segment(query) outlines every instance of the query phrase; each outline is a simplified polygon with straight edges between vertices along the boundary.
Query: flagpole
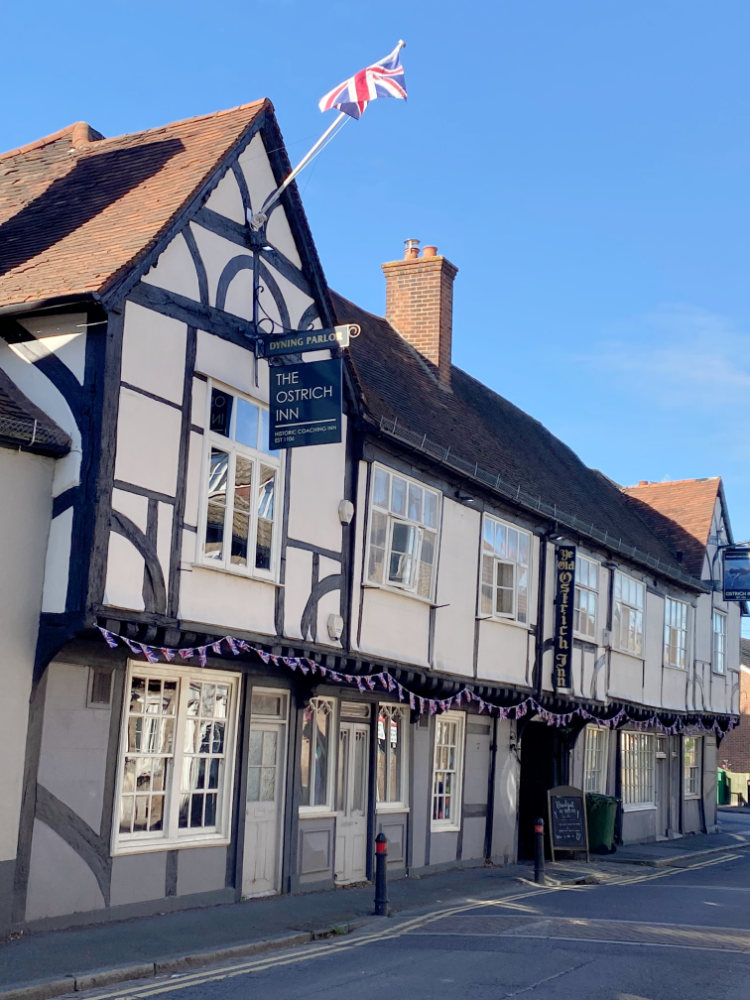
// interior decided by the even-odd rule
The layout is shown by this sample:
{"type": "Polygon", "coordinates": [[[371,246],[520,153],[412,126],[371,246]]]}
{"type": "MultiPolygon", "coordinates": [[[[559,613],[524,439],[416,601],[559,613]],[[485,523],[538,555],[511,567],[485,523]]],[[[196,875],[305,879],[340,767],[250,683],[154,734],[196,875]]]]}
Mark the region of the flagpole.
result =
{"type": "Polygon", "coordinates": [[[252,227],[257,230],[261,228],[267,220],[269,210],[278,200],[285,190],[310,161],[341,121],[349,117],[345,112],[340,112],[335,120],[285,180],[265,201],[259,212],[253,215],[250,221],[252,227]]]}

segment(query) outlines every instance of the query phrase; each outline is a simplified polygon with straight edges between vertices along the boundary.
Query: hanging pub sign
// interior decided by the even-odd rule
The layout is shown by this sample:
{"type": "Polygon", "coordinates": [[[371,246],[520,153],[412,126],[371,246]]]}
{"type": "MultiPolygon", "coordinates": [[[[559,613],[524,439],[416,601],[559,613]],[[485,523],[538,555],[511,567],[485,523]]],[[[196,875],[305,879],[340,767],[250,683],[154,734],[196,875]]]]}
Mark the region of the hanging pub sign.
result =
{"type": "Polygon", "coordinates": [[[557,595],[556,604],[554,647],[553,681],[555,689],[569,689],[572,684],[571,668],[574,596],[575,586],[576,550],[575,546],[557,546],[556,551],[555,566],[557,595]]]}
{"type": "Polygon", "coordinates": [[[286,333],[282,336],[268,338],[262,341],[263,357],[273,357],[329,349],[336,347],[349,347],[350,338],[359,337],[360,327],[356,324],[346,324],[332,328],[286,333]]]}
{"type": "Polygon", "coordinates": [[[270,368],[270,446],[272,450],[341,442],[342,429],[342,359],[328,360],[270,368]]]}
{"type": "Polygon", "coordinates": [[[728,547],[723,550],[723,600],[728,601],[750,601],[750,547],[728,547]]]}

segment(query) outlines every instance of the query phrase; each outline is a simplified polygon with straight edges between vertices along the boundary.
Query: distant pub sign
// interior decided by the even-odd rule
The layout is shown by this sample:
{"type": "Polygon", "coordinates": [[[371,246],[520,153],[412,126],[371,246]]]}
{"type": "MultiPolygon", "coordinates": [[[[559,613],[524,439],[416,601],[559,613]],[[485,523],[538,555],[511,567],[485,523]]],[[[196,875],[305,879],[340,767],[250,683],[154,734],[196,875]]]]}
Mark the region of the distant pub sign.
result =
{"type": "Polygon", "coordinates": [[[556,562],[555,566],[557,589],[554,646],[553,682],[556,689],[570,689],[572,682],[571,666],[575,581],[576,559],[576,546],[558,546],[556,550],[556,562]]]}
{"type": "Polygon", "coordinates": [[[336,359],[270,368],[270,446],[273,450],[341,442],[342,429],[342,359],[336,359]]]}
{"type": "Polygon", "coordinates": [[[750,547],[728,547],[723,550],[723,600],[728,601],[750,601],[750,547]]]}

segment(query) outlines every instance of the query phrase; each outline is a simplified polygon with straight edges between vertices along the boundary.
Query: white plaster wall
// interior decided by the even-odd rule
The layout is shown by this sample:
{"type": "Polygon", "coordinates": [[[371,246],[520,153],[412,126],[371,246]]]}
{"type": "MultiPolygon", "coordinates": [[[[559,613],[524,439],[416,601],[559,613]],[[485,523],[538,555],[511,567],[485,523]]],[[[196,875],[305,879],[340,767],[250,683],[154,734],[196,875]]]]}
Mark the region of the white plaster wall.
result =
{"type": "Polygon", "coordinates": [[[202,526],[198,524],[200,507],[200,496],[204,447],[204,436],[191,431],[189,442],[188,463],[186,472],[184,521],[202,532],[202,526]]]}
{"type": "Polygon", "coordinates": [[[497,749],[495,779],[495,794],[491,852],[493,859],[506,864],[515,862],[517,849],[516,837],[520,766],[516,750],[517,742],[515,721],[507,720],[497,720],[497,749]]]}
{"type": "Polygon", "coordinates": [[[48,669],[42,740],[37,781],[46,789],[67,805],[98,834],[100,828],[103,799],[110,718],[110,708],[88,708],[86,704],[89,670],[88,666],[54,661],[48,669]]]}
{"type": "Polygon", "coordinates": [[[471,676],[473,672],[473,655],[477,597],[479,536],[481,525],[481,514],[446,497],[443,501],[442,529],[440,539],[438,580],[435,603],[447,607],[440,607],[435,611],[434,666],[438,670],[471,676]]]}
{"type": "Polygon", "coordinates": [[[687,671],[669,667],[665,667],[663,671],[662,702],[663,707],[668,708],[685,710],[688,706],[686,702],[687,689],[690,681],[690,677],[687,671]]]}
{"type": "Polygon", "coordinates": [[[298,638],[303,638],[301,631],[301,618],[310,593],[312,573],[312,552],[289,547],[286,551],[286,560],[284,614],[284,634],[289,637],[298,638]]]}
{"type": "Polygon", "coordinates": [[[240,224],[244,224],[246,220],[242,197],[239,186],[232,170],[228,169],[214,190],[206,203],[206,207],[240,224]]]}
{"type": "Polygon", "coordinates": [[[289,537],[309,542],[338,553],[341,553],[342,529],[338,514],[338,506],[344,495],[346,421],[346,416],[342,421],[342,443],[293,449],[290,480],[289,537]]]}
{"type": "Polygon", "coordinates": [[[712,658],[712,594],[701,594],[697,598],[695,640],[695,658],[709,663],[712,658]]]}
{"type": "Polygon", "coordinates": [[[501,621],[487,620],[479,622],[479,637],[477,663],[477,677],[482,679],[503,680],[511,683],[523,685],[527,683],[528,648],[528,628],[501,621]]]}
{"type": "Polygon", "coordinates": [[[643,685],[643,660],[625,653],[612,650],[610,664],[610,677],[608,694],[612,697],[619,697],[629,699],[639,703],[642,699],[643,685]]]}
{"type": "Polygon", "coordinates": [[[0,590],[0,692],[0,731],[3,735],[4,751],[0,756],[0,861],[12,860],[16,855],[30,695],[42,594],[44,569],[51,510],[51,493],[54,465],[53,459],[0,448],[0,590]]]}
{"type": "Polygon", "coordinates": [[[145,561],[130,541],[112,531],[109,538],[106,581],[105,585],[104,604],[116,607],[138,610],[144,610],[143,591],[145,561]]]}
{"type": "Polygon", "coordinates": [[[85,373],[86,331],[87,316],[85,312],[51,316],[42,316],[19,319],[19,323],[36,338],[36,342],[18,346],[23,348],[31,361],[53,353],[74,374],[79,383],[83,385],[85,373]]]}
{"type": "Polygon", "coordinates": [[[178,404],[182,404],[187,332],[186,324],[127,301],[123,335],[121,380],[178,404]]]}
{"type": "Polygon", "coordinates": [[[364,593],[360,649],[373,655],[386,656],[398,661],[429,667],[428,659],[429,621],[430,606],[425,602],[412,597],[367,586],[364,593]]]}
{"type": "Polygon", "coordinates": [[[207,382],[203,379],[193,378],[192,383],[191,422],[194,426],[205,429],[207,404],[207,382]]]}
{"type": "Polygon", "coordinates": [[[164,252],[160,255],[157,262],[141,280],[145,282],[172,292],[178,293],[196,301],[200,301],[199,285],[195,266],[186,240],[180,232],[168,245],[164,252]]]}
{"type": "Polygon", "coordinates": [[[65,612],[69,575],[72,540],[73,508],[70,507],[49,523],[49,533],[44,576],[42,611],[56,613],[65,612]]]}
{"type": "MultiPolygon", "coordinates": [[[[334,614],[339,615],[341,611],[341,592],[339,588],[322,596],[318,603],[317,622],[317,634],[318,642],[337,648],[341,648],[340,640],[331,639],[328,633],[327,624],[329,615],[334,614]]],[[[319,579],[322,580],[326,577],[341,574],[341,564],[337,561],[321,556],[319,562],[319,579]]]]}
{"type": "Polygon", "coordinates": [[[261,632],[267,634],[275,634],[274,612],[275,608],[275,585],[266,582],[255,580],[235,574],[194,566],[191,572],[182,572],[179,618],[187,621],[261,632]]]}
{"type": "Polygon", "coordinates": [[[35,820],[34,824],[26,909],[26,920],[30,921],[104,908],[104,900],[93,873],[80,856],[53,831],[39,820],[35,820]]]}
{"type": "Polygon", "coordinates": [[[115,478],[171,496],[175,495],[176,491],[181,415],[177,409],[150,399],[123,386],[120,391],[120,399],[115,466],[115,478]]]}
{"type": "Polygon", "coordinates": [[[363,537],[366,529],[367,507],[367,474],[368,464],[361,460],[358,465],[357,494],[356,498],[354,519],[352,523],[355,534],[354,556],[351,579],[352,593],[351,607],[354,618],[350,636],[352,649],[358,649],[359,609],[364,569],[363,564],[364,556],[363,537]]]}
{"type": "MultiPolygon", "coordinates": [[[[646,598],[646,617],[647,627],[645,637],[645,651],[646,655],[643,690],[643,699],[646,704],[660,706],[664,655],[664,626],[665,604],[664,599],[660,596],[647,591],[646,598]]],[[[689,663],[689,656],[685,657],[689,663]]]]}
{"type": "Polygon", "coordinates": [[[204,331],[198,331],[195,371],[211,377],[254,398],[259,399],[267,404],[269,400],[268,365],[267,361],[260,361],[258,366],[259,386],[255,385],[254,355],[250,351],[204,331]]]}
{"type": "Polygon", "coordinates": [[[145,533],[147,529],[148,509],[148,497],[121,490],[115,489],[112,492],[112,508],[123,514],[145,533]]]}
{"type": "Polygon", "coordinates": [[[171,555],[172,526],[173,522],[173,506],[159,501],[158,505],[157,528],[157,553],[166,585],[168,590],[171,555]]]}
{"type": "MultiPolygon", "coordinates": [[[[219,279],[228,262],[237,256],[245,256],[252,261],[252,255],[240,246],[209,230],[204,228],[197,223],[191,222],[190,227],[195,239],[205,267],[207,279],[209,304],[215,306],[219,279]]],[[[248,319],[252,313],[252,299],[250,298],[243,311],[234,313],[248,319]]],[[[252,271],[248,269],[247,273],[252,275],[252,271]]]]}

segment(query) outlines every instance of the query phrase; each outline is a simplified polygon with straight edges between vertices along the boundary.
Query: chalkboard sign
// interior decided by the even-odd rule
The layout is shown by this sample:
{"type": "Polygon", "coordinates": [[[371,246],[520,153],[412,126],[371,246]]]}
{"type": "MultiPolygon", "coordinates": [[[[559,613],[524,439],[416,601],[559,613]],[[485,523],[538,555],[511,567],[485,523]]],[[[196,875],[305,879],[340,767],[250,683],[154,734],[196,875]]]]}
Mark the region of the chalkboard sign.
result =
{"type": "Polygon", "coordinates": [[[587,824],[584,793],[580,789],[570,786],[559,786],[548,791],[549,836],[552,860],[555,861],[555,852],[560,850],[585,852],[589,861],[587,824]]]}

